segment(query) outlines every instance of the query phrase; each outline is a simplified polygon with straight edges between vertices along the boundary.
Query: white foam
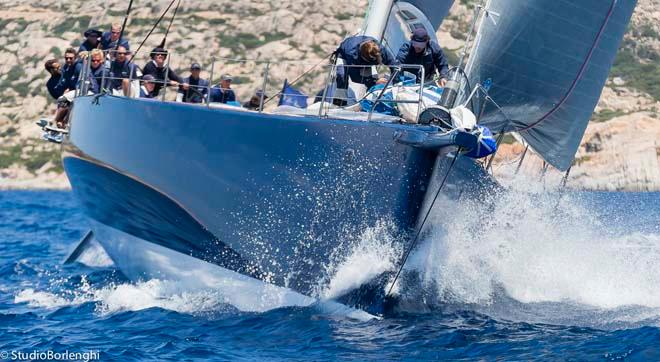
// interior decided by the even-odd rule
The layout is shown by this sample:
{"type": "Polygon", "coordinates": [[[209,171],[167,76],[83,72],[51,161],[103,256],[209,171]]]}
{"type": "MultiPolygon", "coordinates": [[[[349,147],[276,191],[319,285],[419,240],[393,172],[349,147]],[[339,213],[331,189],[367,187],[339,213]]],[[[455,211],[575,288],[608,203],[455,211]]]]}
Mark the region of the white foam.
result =
{"type": "Polygon", "coordinates": [[[225,299],[219,291],[209,290],[190,290],[180,283],[153,279],[145,282],[112,284],[99,288],[90,288],[85,282],[83,277],[83,284],[75,290],[70,290],[60,293],[55,293],[47,291],[39,291],[29,288],[19,292],[14,299],[15,303],[25,303],[29,306],[35,308],[55,309],[67,306],[73,306],[88,302],[96,302],[96,312],[103,315],[126,311],[137,311],[155,307],[190,314],[201,313],[226,309],[225,299]]]}
{"type": "Polygon", "coordinates": [[[144,282],[120,284],[103,288],[94,292],[95,298],[98,302],[96,310],[102,314],[108,314],[125,311],[137,311],[155,307],[190,314],[201,313],[226,309],[225,299],[219,291],[213,290],[189,290],[180,283],[155,279],[144,282]]]}
{"type": "Polygon", "coordinates": [[[19,292],[14,299],[14,303],[18,304],[21,303],[27,303],[28,306],[36,308],[40,308],[53,309],[76,304],[80,304],[53,293],[41,291],[35,291],[32,287],[19,292]]]}
{"type": "Polygon", "coordinates": [[[501,288],[511,297],[523,303],[566,302],[606,309],[635,305],[660,309],[660,235],[629,233],[615,238],[608,226],[593,217],[594,212],[582,206],[580,200],[565,194],[558,205],[557,195],[533,189],[539,184],[533,180],[512,185],[513,189],[498,195],[493,208],[488,209],[479,203],[462,200],[460,204],[453,204],[448,200],[441,200],[440,205],[446,205],[434,214],[433,230],[423,246],[411,259],[411,265],[420,271],[425,284],[434,287],[443,301],[482,304],[492,303],[497,288],[501,288]]]}
{"type": "Polygon", "coordinates": [[[386,271],[393,270],[401,254],[400,244],[396,239],[392,222],[381,221],[372,227],[366,228],[354,244],[345,249],[341,250],[343,254],[338,257],[338,261],[327,268],[327,274],[331,276],[330,281],[321,295],[323,299],[332,299],[338,297],[376,277],[386,271]]]}

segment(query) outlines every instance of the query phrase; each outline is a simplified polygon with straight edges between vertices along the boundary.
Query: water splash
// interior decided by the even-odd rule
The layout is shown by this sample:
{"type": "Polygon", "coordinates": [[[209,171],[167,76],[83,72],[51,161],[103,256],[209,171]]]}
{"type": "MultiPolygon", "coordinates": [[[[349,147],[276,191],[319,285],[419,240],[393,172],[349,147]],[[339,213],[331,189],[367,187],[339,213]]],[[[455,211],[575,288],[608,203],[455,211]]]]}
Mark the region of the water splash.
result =
{"type": "Polygon", "coordinates": [[[82,284],[74,290],[56,291],[38,291],[32,288],[25,289],[15,295],[14,304],[25,303],[30,307],[34,308],[55,309],[67,306],[75,306],[85,303],[92,302],[96,304],[95,309],[99,315],[106,315],[126,311],[138,311],[150,308],[159,308],[187,314],[196,314],[221,311],[234,308],[229,306],[221,293],[215,290],[192,290],[181,283],[155,279],[134,283],[114,283],[101,287],[90,287],[83,278],[82,284]]]}
{"type": "Polygon", "coordinates": [[[326,268],[326,275],[330,276],[330,281],[320,294],[323,299],[331,299],[336,298],[355,288],[356,288],[378,276],[384,272],[393,270],[401,255],[401,241],[393,223],[384,220],[371,227],[366,228],[353,244],[345,248],[338,248],[339,252],[331,258],[333,262],[326,268]]]}
{"type": "Polygon", "coordinates": [[[434,290],[438,302],[470,304],[488,307],[508,299],[522,303],[560,303],[604,310],[640,306],[652,314],[660,315],[660,235],[632,232],[624,225],[615,225],[605,220],[577,194],[564,195],[539,189],[538,182],[519,179],[509,185],[509,189],[486,196],[487,202],[478,202],[441,200],[441,205],[449,205],[435,211],[431,229],[424,243],[411,258],[410,269],[417,271],[423,288],[434,290]]]}

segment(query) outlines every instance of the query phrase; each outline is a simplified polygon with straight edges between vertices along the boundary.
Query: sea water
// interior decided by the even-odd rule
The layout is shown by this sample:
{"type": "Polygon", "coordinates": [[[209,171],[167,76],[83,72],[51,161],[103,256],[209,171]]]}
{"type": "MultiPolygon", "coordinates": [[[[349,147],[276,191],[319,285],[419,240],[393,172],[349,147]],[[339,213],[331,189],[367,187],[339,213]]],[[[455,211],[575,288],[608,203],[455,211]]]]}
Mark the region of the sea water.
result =
{"type": "MultiPolygon", "coordinates": [[[[128,281],[99,247],[84,254],[80,264],[61,265],[64,258],[89,226],[70,192],[0,192],[0,358],[7,360],[21,352],[96,353],[100,360],[401,360],[488,359],[515,360],[543,359],[660,361],[660,193],[567,193],[560,195],[525,189],[502,193],[487,202],[463,202],[434,212],[419,246],[406,265],[404,276],[394,287],[401,300],[394,314],[381,319],[371,318],[326,303],[283,307],[263,312],[246,312],[231,304],[221,290],[198,290],[167,280],[128,281]]],[[[386,223],[367,230],[336,264],[327,267],[328,283],[323,293],[327,298],[355,285],[367,276],[394,269],[403,249],[388,233],[386,223]]]]}

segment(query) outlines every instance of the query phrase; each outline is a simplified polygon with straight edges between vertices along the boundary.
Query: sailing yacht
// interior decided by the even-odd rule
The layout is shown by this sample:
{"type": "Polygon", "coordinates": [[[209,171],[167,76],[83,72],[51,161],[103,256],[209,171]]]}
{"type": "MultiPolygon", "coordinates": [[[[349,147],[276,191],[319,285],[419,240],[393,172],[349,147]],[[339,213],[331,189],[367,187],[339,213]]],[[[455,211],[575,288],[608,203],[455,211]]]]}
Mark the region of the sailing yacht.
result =
{"type": "MultiPolygon", "coordinates": [[[[307,305],[327,295],[329,265],[344,256],[348,239],[385,222],[407,252],[411,252],[432,208],[450,207],[438,199],[471,202],[498,185],[481,163],[463,154],[477,143],[471,132],[439,126],[438,106],[422,104],[418,123],[404,122],[398,117],[320,106],[319,112],[287,113],[256,111],[104,95],[89,96],[82,92],[73,103],[69,134],[64,137],[63,164],[75,194],[90,221],[92,231],[77,248],[76,256],[93,236],[123,273],[133,279],[153,278],[178,280],[204,288],[226,287],[229,293],[246,292],[255,302],[244,309],[263,310],[284,305],[307,305]]],[[[477,121],[497,134],[516,133],[541,157],[560,170],[568,169],[601,91],[636,2],[632,0],[585,0],[577,2],[550,0],[490,0],[476,9],[467,65],[458,64],[446,94],[454,93],[448,108],[465,105],[477,116],[477,121]]],[[[361,33],[375,38],[395,53],[415,28],[423,27],[434,37],[453,0],[372,0],[361,33]]],[[[331,296],[349,305],[375,313],[383,313],[383,301],[395,280],[394,273],[406,260],[403,251],[397,268],[372,276],[364,265],[365,276],[355,278],[361,282],[331,296]],[[371,280],[371,293],[354,293],[371,280]]]]}

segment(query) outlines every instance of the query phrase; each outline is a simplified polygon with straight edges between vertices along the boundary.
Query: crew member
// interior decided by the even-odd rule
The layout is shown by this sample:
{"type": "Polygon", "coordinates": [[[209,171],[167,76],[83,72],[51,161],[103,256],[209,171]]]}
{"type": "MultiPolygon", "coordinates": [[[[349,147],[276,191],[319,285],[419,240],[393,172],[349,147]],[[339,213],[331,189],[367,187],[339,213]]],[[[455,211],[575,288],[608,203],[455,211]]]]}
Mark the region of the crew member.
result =
{"type": "Polygon", "coordinates": [[[60,81],[62,84],[64,91],[70,91],[76,89],[78,83],[78,79],[82,68],[82,62],[76,61],[77,53],[74,48],[69,48],[65,50],[64,57],[65,62],[62,68],[62,77],[60,81]]]}
{"type": "Polygon", "coordinates": [[[168,51],[159,47],[153,49],[150,55],[152,59],[143,67],[143,74],[151,74],[155,79],[155,83],[154,96],[157,96],[165,83],[165,79],[167,75],[167,84],[170,86],[177,86],[183,81],[178,74],[167,66],[166,61],[168,55],[168,51]]]}
{"type": "Polygon", "coordinates": [[[208,81],[200,78],[201,70],[201,66],[197,63],[192,63],[190,69],[191,75],[188,77],[183,79],[183,84],[179,87],[179,92],[182,96],[182,102],[191,103],[203,103],[206,99],[209,84],[208,81]]]}
{"type": "Polygon", "coordinates": [[[80,46],[78,52],[88,52],[94,49],[98,49],[100,45],[100,39],[102,36],[102,32],[96,29],[89,29],[83,34],[86,39],[80,46]]]}
{"type": "Polygon", "coordinates": [[[342,42],[336,51],[337,56],[342,59],[344,63],[348,67],[338,67],[337,72],[337,89],[348,89],[348,78],[357,83],[363,84],[368,88],[372,87],[378,79],[372,73],[372,66],[379,65],[396,65],[396,60],[388,50],[380,46],[378,42],[375,38],[368,36],[354,36],[346,39],[342,42]]]}
{"type": "Polygon", "coordinates": [[[228,74],[222,74],[220,84],[213,87],[210,94],[211,102],[227,103],[236,101],[235,93],[231,88],[232,76],[228,74]]]}
{"type": "Polygon", "coordinates": [[[49,59],[44,65],[46,70],[50,75],[50,77],[46,84],[47,89],[49,93],[54,99],[58,99],[64,93],[64,89],[61,83],[61,79],[62,75],[59,62],[55,59],[49,59]]]}
{"type": "Polygon", "coordinates": [[[258,89],[253,96],[252,95],[249,101],[242,103],[242,107],[247,109],[250,110],[258,110],[260,109],[262,96],[264,100],[268,98],[268,96],[264,94],[263,90],[259,89],[258,89]]]}
{"type": "Polygon", "coordinates": [[[130,82],[129,84],[130,79],[137,79],[140,75],[136,65],[128,60],[129,51],[121,45],[117,49],[114,61],[111,62],[110,68],[108,74],[110,79],[108,83],[111,89],[118,90],[122,90],[125,96],[129,96],[130,82]]]}
{"type": "MultiPolygon", "coordinates": [[[[439,72],[439,79],[437,83],[440,87],[444,87],[448,78],[448,64],[441,48],[436,42],[431,40],[427,32],[424,28],[418,28],[413,33],[409,42],[404,43],[399,50],[397,57],[397,61],[402,64],[415,64],[424,66],[425,81],[433,78],[439,72]]],[[[417,67],[402,68],[413,74],[417,77],[417,82],[421,82],[421,70],[417,67]]]]}
{"type": "MultiPolygon", "coordinates": [[[[121,25],[117,23],[113,23],[111,26],[111,30],[102,34],[101,39],[101,49],[106,50],[114,50],[117,46],[121,32],[121,25]]],[[[124,47],[126,51],[130,51],[129,41],[122,37],[121,42],[120,40],[119,45],[124,47]]]]}
{"type": "Polygon", "coordinates": [[[142,85],[140,89],[140,98],[153,98],[154,96],[155,83],[154,82],[155,78],[151,75],[147,74],[142,77],[142,85]]]}
{"type": "Polygon", "coordinates": [[[105,63],[103,50],[99,49],[93,49],[90,53],[90,71],[88,79],[90,83],[89,91],[95,94],[100,93],[105,86],[110,82],[107,76],[107,70],[104,65],[105,63]],[[103,84],[104,77],[106,84],[103,84]]]}

